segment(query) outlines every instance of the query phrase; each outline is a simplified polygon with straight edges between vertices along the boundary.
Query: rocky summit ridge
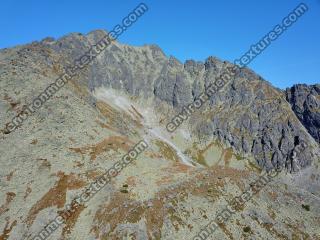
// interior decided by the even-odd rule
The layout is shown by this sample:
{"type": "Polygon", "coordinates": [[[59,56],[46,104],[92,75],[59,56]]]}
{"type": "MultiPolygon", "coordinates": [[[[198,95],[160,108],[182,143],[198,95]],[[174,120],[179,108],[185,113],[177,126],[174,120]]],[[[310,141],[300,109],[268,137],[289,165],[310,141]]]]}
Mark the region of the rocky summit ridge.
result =
{"type": "MultiPolygon", "coordinates": [[[[319,88],[310,86],[312,92],[307,99],[298,99],[294,101],[289,91],[282,91],[274,87],[250,69],[244,68],[233,77],[229,84],[211,97],[208,105],[204,107],[206,114],[201,118],[191,117],[190,126],[195,134],[202,138],[215,138],[229,145],[237,151],[253,156],[261,167],[268,169],[285,164],[288,170],[295,171],[299,168],[309,165],[315,158],[319,141],[319,88]],[[309,144],[297,162],[292,160],[293,153],[301,141],[309,144]],[[302,101],[309,102],[301,106],[302,101]]],[[[78,84],[88,88],[92,91],[100,87],[110,88],[122,91],[130,95],[162,101],[178,111],[195,100],[211,84],[232,64],[214,57],[209,57],[204,63],[188,60],[183,64],[173,57],[166,57],[160,48],[154,45],[148,45],[141,47],[135,47],[114,43],[95,60],[82,75],[78,84]]],[[[93,31],[87,35],[73,34],[48,43],[44,41],[38,44],[42,47],[53,51],[67,61],[71,61],[79,57],[93,44],[103,37],[106,33],[102,31],[93,31]]],[[[295,95],[306,94],[303,89],[294,87],[296,91],[295,95]]]]}
{"type": "Polygon", "coordinates": [[[193,239],[230,201],[245,191],[265,172],[280,166],[284,167],[279,176],[247,200],[246,204],[236,209],[230,220],[220,224],[216,232],[212,233],[213,239],[320,239],[320,195],[319,148],[320,105],[319,84],[309,86],[299,84],[285,90],[278,89],[248,68],[238,70],[229,82],[183,120],[174,132],[167,131],[166,125],[184,111],[185,107],[199,98],[232,63],[209,56],[204,62],[189,60],[183,63],[173,57],[167,57],[157,45],[131,46],[115,41],[70,80],[17,128],[13,131],[5,130],[11,120],[25,110],[34,99],[64,73],[64,69],[81,56],[107,34],[104,30],[96,30],[87,34],[73,33],[58,39],[48,38],[28,44],[0,50],[0,165],[0,239],[30,239],[42,230],[57,216],[65,216],[66,208],[83,190],[120,160],[142,139],[149,147],[142,152],[98,193],[90,201],[71,211],[61,226],[49,233],[52,239],[193,239]]]}

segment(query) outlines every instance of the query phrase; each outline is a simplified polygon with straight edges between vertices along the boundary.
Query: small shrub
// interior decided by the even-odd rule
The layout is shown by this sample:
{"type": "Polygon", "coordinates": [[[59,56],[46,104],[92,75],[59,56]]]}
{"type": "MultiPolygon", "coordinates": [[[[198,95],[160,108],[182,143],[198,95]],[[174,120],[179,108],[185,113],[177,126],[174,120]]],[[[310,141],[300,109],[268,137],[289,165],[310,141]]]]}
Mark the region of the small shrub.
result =
{"type": "Polygon", "coordinates": [[[243,231],[247,233],[251,231],[251,228],[248,226],[247,226],[243,228],[243,231]]]}
{"type": "Polygon", "coordinates": [[[310,211],[310,207],[311,206],[302,204],[302,209],[303,207],[306,211],[310,211]]]}
{"type": "Polygon", "coordinates": [[[120,192],[123,193],[128,193],[128,190],[126,189],[121,189],[120,192]]]}

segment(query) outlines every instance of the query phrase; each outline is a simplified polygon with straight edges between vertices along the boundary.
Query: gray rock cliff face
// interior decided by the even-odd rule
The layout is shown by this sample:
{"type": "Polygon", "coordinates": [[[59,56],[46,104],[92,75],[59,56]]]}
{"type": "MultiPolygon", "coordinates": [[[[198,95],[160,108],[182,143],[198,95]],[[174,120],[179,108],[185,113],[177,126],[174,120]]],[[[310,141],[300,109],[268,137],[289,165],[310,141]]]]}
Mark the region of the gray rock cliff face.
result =
{"type": "MultiPolygon", "coordinates": [[[[319,141],[319,94],[319,87],[294,87],[285,94],[272,86],[266,81],[249,69],[245,68],[236,74],[225,87],[211,97],[209,103],[203,108],[207,110],[200,115],[190,117],[190,127],[199,138],[215,138],[229,145],[239,152],[253,155],[260,166],[266,169],[270,169],[279,165],[285,165],[289,171],[296,171],[311,164],[313,160],[318,160],[319,147],[312,137],[319,141]],[[304,142],[308,147],[301,152],[296,150],[304,142]],[[305,89],[301,97],[295,89],[305,89]],[[292,111],[288,100],[292,105],[292,111]]],[[[133,96],[139,96],[143,98],[153,98],[165,102],[178,111],[188,104],[194,101],[210,84],[214,82],[230,63],[222,61],[214,57],[209,57],[204,63],[188,60],[183,64],[173,57],[167,58],[158,46],[152,45],[147,45],[140,47],[133,47],[114,42],[91,63],[87,69],[83,70],[78,79],[78,84],[86,86],[92,91],[99,87],[106,87],[121,90],[133,96]]],[[[95,31],[86,35],[72,34],[57,40],[44,40],[39,43],[40,48],[49,49],[59,56],[62,65],[66,66],[87,51],[94,44],[106,34],[104,31],[95,31]]]]}
{"type": "Polygon", "coordinates": [[[286,97],[287,101],[291,104],[293,110],[299,119],[306,128],[312,137],[320,144],[320,84],[314,85],[309,86],[304,84],[299,84],[287,89],[286,90],[286,97]]]}

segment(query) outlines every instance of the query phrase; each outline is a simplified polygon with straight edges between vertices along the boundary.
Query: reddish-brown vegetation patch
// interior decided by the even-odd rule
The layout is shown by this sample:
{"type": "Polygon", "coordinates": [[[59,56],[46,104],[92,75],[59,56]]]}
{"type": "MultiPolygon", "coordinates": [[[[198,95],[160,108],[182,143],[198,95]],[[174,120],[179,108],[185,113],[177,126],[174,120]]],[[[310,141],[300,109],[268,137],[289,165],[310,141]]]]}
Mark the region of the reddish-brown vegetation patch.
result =
{"type": "MultiPolygon", "coordinates": [[[[102,205],[96,213],[92,230],[98,239],[116,239],[117,234],[116,229],[119,224],[130,223],[136,223],[141,220],[145,220],[147,228],[148,239],[161,239],[161,231],[165,218],[169,219],[175,229],[178,230],[182,226],[190,228],[187,223],[183,220],[182,216],[188,216],[189,212],[184,212],[181,216],[181,211],[186,211],[178,208],[178,203],[184,201],[189,195],[199,196],[212,199],[217,199],[222,196],[224,189],[225,181],[222,177],[227,177],[237,182],[240,181],[248,175],[248,172],[219,167],[213,169],[209,169],[206,175],[196,173],[194,177],[190,176],[188,180],[167,188],[157,193],[154,198],[143,202],[133,200],[130,195],[116,192],[107,204],[102,205]],[[103,233],[102,226],[110,225],[110,231],[107,233],[103,233]]],[[[191,172],[189,167],[181,164],[173,168],[172,172],[179,172],[179,167],[187,172],[191,172]]],[[[164,177],[157,182],[161,185],[168,185],[165,179],[169,177],[164,177]]],[[[225,233],[230,237],[233,235],[225,228],[225,233]]],[[[126,181],[130,186],[130,181],[126,181]]]]}
{"type": "Polygon", "coordinates": [[[174,163],[168,167],[167,167],[160,169],[164,171],[161,171],[167,173],[171,175],[171,174],[184,173],[191,173],[194,168],[190,166],[184,164],[180,162],[176,162],[174,163]]]}
{"type": "Polygon", "coordinates": [[[162,158],[162,155],[159,153],[151,151],[145,151],[145,155],[151,158],[156,159],[162,158]]]}
{"type": "Polygon", "coordinates": [[[53,187],[35,204],[33,206],[30,210],[28,214],[27,220],[28,224],[32,224],[37,215],[40,211],[49,207],[51,207],[55,206],[58,208],[63,208],[66,202],[66,194],[68,189],[71,190],[78,189],[84,187],[87,183],[79,178],[78,176],[74,174],[66,175],[60,172],[56,175],[60,178],[59,179],[53,187]]]}
{"type": "Polygon", "coordinates": [[[102,239],[107,238],[114,239],[113,232],[119,223],[137,223],[143,217],[145,217],[149,239],[161,239],[161,230],[164,220],[165,213],[163,209],[163,199],[154,199],[148,202],[139,202],[128,199],[127,195],[120,193],[116,193],[111,200],[109,204],[103,205],[97,212],[95,216],[95,221],[97,224],[92,228],[92,232],[96,235],[97,238],[102,239]],[[98,226],[102,226],[105,224],[110,224],[110,233],[102,234],[98,226]],[[152,207],[148,207],[148,203],[152,205],[152,207]]]}
{"type": "Polygon", "coordinates": [[[4,204],[0,207],[0,215],[1,215],[5,212],[9,210],[8,205],[9,207],[9,205],[12,201],[15,198],[16,194],[12,192],[7,192],[6,195],[6,200],[4,204]]]}
{"type": "Polygon", "coordinates": [[[96,179],[104,174],[101,170],[89,170],[91,171],[87,171],[85,174],[86,177],[90,180],[96,180],[96,179]]]}
{"type": "Polygon", "coordinates": [[[100,122],[102,121],[96,120],[95,122],[100,125],[101,128],[103,128],[116,132],[117,130],[117,129],[108,124],[104,123],[100,122]]]}
{"type": "Polygon", "coordinates": [[[72,203],[71,208],[67,213],[67,210],[59,211],[58,214],[63,217],[65,225],[62,231],[62,236],[64,237],[68,234],[70,234],[76,223],[81,213],[85,208],[85,206],[83,205],[77,205],[73,204],[72,203]]]}
{"type": "Polygon", "coordinates": [[[90,156],[91,160],[95,160],[97,156],[105,152],[112,150],[116,152],[119,152],[119,150],[122,150],[126,152],[130,150],[134,143],[127,138],[122,136],[113,136],[105,139],[100,142],[96,143],[96,144],[78,148],[71,148],[69,149],[77,153],[81,153],[82,155],[87,154],[91,155],[90,156]]]}
{"type": "Polygon", "coordinates": [[[8,239],[13,228],[14,227],[16,226],[17,222],[16,220],[14,221],[10,224],[10,222],[9,218],[6,218],[6,224],[3,232],[1,236],[0,234],[0,240],[6,240],[8,239]]]}
{"type": "Polygon", "coordinates": [[[79,94],[80,98],[82,98],[88,96],[89,92],[88,93],[88,88],[84,85],[78,84],[80,83],[73,79],[70,79],[68,82],[69,86],[71,86],[75,91],[76,92],[79,94]]]}
{"type": "Polygon", "coordinates": [[[168,185],[168,184],[173,182],[173,178],[170,176],[165,176],[160,179],[161,180],[156,181],[157,186],[159,186],[168,185]]]}
{"type": "Polygon", "coordinates": [[[158,140],[156,140],[155,143],[159,148],[159,151],[162,156],[164,159],[171,160],[175,162],[179,162],[180,160],[179,156],[177,154],[176,150],[171,147],[170,145],[165,142],[158,140]]]}
{"type": "Polygon", "coordinates": [[[97,101],[96,105],[99,110],[103,116],[107,119],[109,125],[111,126],[110,129],[123,130],[129,131],[131,126],[132,130],[133,129],[137,127],[141,129],[142,125],[140,121],[136,119],[133,119],[128,113],[121,111],[119,111],[115,109],[108,104],[102,101],[97,101]]]}
{"type": "Polygon", "coordinates": [[[32,189],[28,186],[25,192],[24,199],[25,200],[29,195],[32,191],[32,189]]]}

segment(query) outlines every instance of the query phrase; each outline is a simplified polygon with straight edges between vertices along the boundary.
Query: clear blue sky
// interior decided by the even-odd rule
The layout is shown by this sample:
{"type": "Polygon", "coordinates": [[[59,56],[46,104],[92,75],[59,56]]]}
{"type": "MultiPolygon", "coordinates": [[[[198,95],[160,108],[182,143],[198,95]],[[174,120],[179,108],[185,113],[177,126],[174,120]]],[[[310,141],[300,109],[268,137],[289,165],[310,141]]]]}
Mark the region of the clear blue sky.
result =
{"type": "MultiPolygon", "coordinates": [[[[133,45],[156,44],[160,46],[167,55],[172,55],[182,61],[192,59],[204,61],[208,56],[216,56],[222,59],[232,61],[242,55],[250,46],[258,41],[301,2],[293,0],[269,1],[246,0],[242,1],[236,0],[211,1],[207,0],[187,1],[147,0],[143,1],[149,6],[149,11],[124,33],[120,36],[119,41],[133,45]]],[[[133,0],[128,1],[114,0],[93,0],[89,1],[79,0],[1,0],[0,27],[1,31],[0,48],[23,44],[49,36],[57,38],[72,32],[86,33],[95,29],[111,29],[117,24],[140,2],[133,0]]],[[[305,0],[310,10],[248,66],[280,89],[298,83],[312,84],[320,82],[320,0],[305,0]]]]}

